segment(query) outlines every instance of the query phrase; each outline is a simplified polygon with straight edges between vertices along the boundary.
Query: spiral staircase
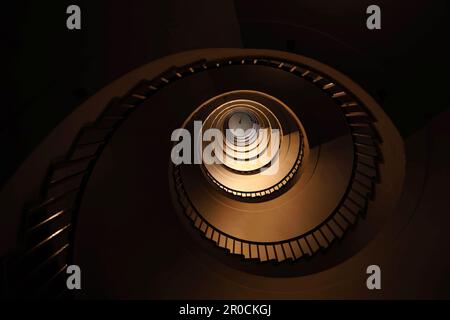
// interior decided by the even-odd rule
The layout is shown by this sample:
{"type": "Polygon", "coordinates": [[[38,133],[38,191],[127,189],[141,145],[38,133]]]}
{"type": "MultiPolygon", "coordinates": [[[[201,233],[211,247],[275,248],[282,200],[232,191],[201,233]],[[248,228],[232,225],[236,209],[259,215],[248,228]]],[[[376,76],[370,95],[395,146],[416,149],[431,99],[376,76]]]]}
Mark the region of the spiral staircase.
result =
{"type": "Polygon", "coordinates": [[[101,249],[106,241],[112,250],[115,236],[132,239],[136,237],[154,249],[135,247],[154,264],[165,263],[185,244],[200,261],[211,261],[235,272],[262,275],[269,278],[290,277],[301,279],[338,266],[365,248],[378,233],[385,220],[390,217],[400,194],[404,173],[401,139],[381,107],[360,87],[341,73],[312,59],[276,51],[226,49],[222,50],[202,50],[157,62],[159,68],[143,67],[137,73],[145,79],[129,86],[130,80],[118,80],[128,92],[120,97],[119,90],[106,89],[103,93],[110,101],[97,116],[96,120],[81,127],[65,156],[50,164],[41,188],[40,199],[26,206],[21,224],[21,249],[7,260],[5,268],[9,275],[8,292],[13,296],[71,298],[74,294],[66,288],[66,266],[79,263],[88,245],[101,249]],[[193,133],[194,121],[203,120],[204,128],[223,130],[243,126],[280,130],[281,137],[263,140],[256,131],[222,142],[236,152],[229,154],[223,149],[225,159],[213,164],[172,164],[169,153],[175,144],[169,140],[174,129],[183,128],[193,133]],[[276,144],[268,162],[261,163],[261,152],[265,152],[276,144]],[[263,172],[276,164],[277,170],[269,176],[263,172]],[[133,177],[139,171],[143,181],[134,182],[133,177]],[[106,201],[119,212],[101,206],[106,201]],[[133,222],[135,213],[141,217],[133,222]]]}

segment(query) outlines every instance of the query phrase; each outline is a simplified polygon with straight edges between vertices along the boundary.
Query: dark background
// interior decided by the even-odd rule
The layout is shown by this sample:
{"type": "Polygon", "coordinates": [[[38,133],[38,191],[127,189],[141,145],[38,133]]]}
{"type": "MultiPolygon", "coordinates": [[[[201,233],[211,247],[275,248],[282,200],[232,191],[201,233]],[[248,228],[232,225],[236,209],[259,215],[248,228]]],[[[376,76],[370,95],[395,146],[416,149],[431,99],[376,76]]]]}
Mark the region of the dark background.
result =
{"type": "Polygon", "coordinates": [[[19,1],[2,4],[2,51],[7,53],[2,63],[6,90],[0,112],[0,143],[1,147],[0,170],[0,188],[26,157],[53,128],[75,108],[101,88],[134,68],[166,55],[195,48],[224,47],[265,48],[289,51],[308,56],[328,64],[350,76],[377,99],[405,137],[424,126],[432,117],[449,106],[448,83],[447,78],[450,70],[447,15],[449,4],[445,1],[360,1],[353,0],[331,1],[318,0],[254,1],[185,1],[179,0],[157,1],[63,1],[19,1]],[[66,30],[66,7],[71,4],[78,4],[82,11],[82,31],[66,30]],[[371,31],[366,28],[366,7],[371,4],[380,5],[382,13],[382,29],[371,31]]]}

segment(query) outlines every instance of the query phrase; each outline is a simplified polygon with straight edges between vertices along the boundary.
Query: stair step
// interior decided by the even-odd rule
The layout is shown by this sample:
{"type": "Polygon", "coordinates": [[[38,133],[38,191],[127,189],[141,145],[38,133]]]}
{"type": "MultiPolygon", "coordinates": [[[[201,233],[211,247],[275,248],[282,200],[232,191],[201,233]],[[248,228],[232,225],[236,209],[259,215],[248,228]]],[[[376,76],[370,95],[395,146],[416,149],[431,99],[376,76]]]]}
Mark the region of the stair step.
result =
{"type": "Polygon", "coordinates": [[[259,257],[258,250],[258,245],[254,244],[250,244],[250,257],[253,259],[257,259],[259,257]]]}
{"type": "Polygon", "coordinates": [[[354,124],[350,123],[350,126],[352,133],[360,134],[369,135],[373,137],[376,137],[376,133],[375,132],[371,126],[367,124],[354,124]]]}
{"type": "Polygon", "coordinates": [[[377,178],[377,170],[374,168],[366,165],[362,163],[358,162],[356,167],[356,171],[361,174],[373,180],[376,180],[377,178]]]}
{"type": "Polygon", "coordinates": [[[242,242],[241,242],[237,240],[235,240],[234,243],[234,253],[237,254],[242,254],[242,242]]]}
{"type": "Polygon", "coordinates": [[[378,151],[375,146],[370,146],[358,143],[355,143],[356,149],[356,150],[358,153],[368,155],[374,157],[378,157],[378,151]]]}
{"type": "Polygon", "coordinates": [[[364,210],[366,209],[367,203],[367,199],[359,194],[353,190],[350,190],[348,197],[351,201],[355,202],[358,206],[364,210]]]}
{"type": "Polygon", "coordinates": [[[332,231],[334,235],[338,238],[342,238],[344,234],[344,232],[339,226],[334,219],[330,219],[327,223],[327,224],[332,231]]]}
{"type": "Polygon", "coordinates": [[[366,145],[373,147],[375,145],[372,137],[364,135],[353,134],[353,138],[356,143],[366,145]]]}
{"type": "Polygon", "coordinates": [[[300,238],[298,241],[301,248],[304,254],[311,256],[312,254],[312,252],[308,244],[304,238],[300,238]]]}
{"type": "Polygon", "coordinates": [[[298,242],[299,241],[291,241],[290,244],[294,257],[297,259],[301,258],[303,255],[303,253],[298,242]]]}
{"type": "Polygon", "coordinates": [[[30,268],[30,266],[35,266],[37,265],[55,253],[55,248],[60,248],[69,242],[69,238],[71,225],[68,225],[55,232],[38,243],[36,243],[29,247],[20,263],[23,268],[30,268]]]}
{"type": "Polygon", "coordinates": [[[277,258],[277,260],[280,262],[285,260],[286,259],[283,251],[282,245],[278,244],[277,244],[275,245],[274,246],[275,251],[277,258]]]}
{"type": "Polygon", "coordinates": [[[123,104],[121,103],[119,98],[114,98],[108,105],[103,112],[99,118],[99,120],[105,117],[119,117],[123,118],[129,112],[134,108],[134,106],[123,104]]]}
{"type": "Polygon", "coordinates": [[[339,215],[340,215],[347,221],[351,224],[354,224],[357,220],[357,215],[356,215],[347,208],[342,206],[339,210],[339,215]]]}
{"type": "Polygon", "coordinates": [[[76,198],[76,194],[73,194],[65,198],[62,198],[57,201],[39,209],[31,212],[27,216],[26,222],[28,228],[32,228],[52,217],[57,218],[53,216],[61,214],[70,215],[75,203],[76,198]]]}
{"type": "Polygon", "coordinates": [[[212,236],[212,240],[217,244],[219,243],[220,233],[216,231],[214,231],[212,236]]]}
{"type": "Polygon", "coordinates": [[[335,236],[329,227],[325,224],[320,229],[320,230],[324,236],[328,243],[329,244],[330,244],[335,240],[335,236]]]}
{"type": "Polygon", "coordinates": [[[242,253],[246,259],[250,259],[250,248],[248,243],[244,242],[242,244],[242,253]]]}
{"type": "Polygon", "coordinates": [[[367,114],[363,112],[354,112],[350,113],[347,113],[345,114],[346,118],[349,123],[370,123],[371,121],[371,120],[367,114]]]}
{"type": "Polygon", "coordinates": [[[38,248],[54,238],[64,234],[65,231],[69,229],[71,224],[66,221],[62,220],[60,221],[47,224],[45,230],[36,230],[32,232],[27,233],[25,239],[25,244],[31,251],[38,248]]]}
{"type": "Polygon", "coordinates": [[[372,196],[372,192],[371,188],[363,184],[356,180],[352,183],[352,190],[354,190],[358,193],[367,198],[369,198],[372,196]]]}
{"type": "Polygon", "coordinates": [[[268,260],[266,249],[265,245],[258,245],[258,253],[260,261],[262,261],[263,262],[268,260]]]}
{"type": "Polygon", "coordinates": [[[283,248],[284,254],[287,260],[288,259],[294,260],[294,253],[293,253],[289,244],[289,243],[284,242],[286,243],[283,243],[283,248]]]}
{"type": "Polygon", "coordinates": [[[32,232],[36,230],[45,226],[50,223],[54,223],[56,221],[62,221],[69,222],[70,218],[70,212],[68,212],[64,210],[61,210],[57,212],[44,219],[35,221],[35,223],[31,224],[29,224],[27,231],[28,232],[32,232]]]}
{"type": "Polygon", "coordinates": [[[57,181],[77,174],[81,174],[82,172],[86,172],[88,166],[90,162],[91,161],[87,161],[83,162],[76,162],[69,166],[60,167],[56,167],[52,165],[50,170],[49,173],[49,183],[53,183],[57,181]]]}
{"type": "Polygon", "coordinates": [[[226,248],[226,245],[227,237],[221,234],[219,236],[219,240],[218,245],[222,248],[226,248]]]}
{"type": "Polygon", "coordinates": [[[85,170],[80,170],[82,171],[77,171],[68,175],[66,171],[66,173],[65,175],[54,179],[53,174],[52,177],[50,177],[49,181],[49,185],[54,185],[58,184],[63,183],[68,180],[74,179],[78,179],[81,175],[81,177],[85,175],[88,172],[85,170]]]}
{"type": "Polygon", "coordinates": [[[141,80],[134,88],[133,87],[127,95],[136,94],[140,96],[149,97],[156,91],[151,88],[150,89],[151,83],[151,82],[147,80],[143,79],[145,80],[141,80]]]}
{"type": "Polygon", "coordinates": [[[373,189],[373,183],[374,179],[367,176],[358,172],[355,172],[354,180],[357,182],[366,188],[367,188],[371,190],[373,189]]]}
{"type": "Polygon", "coordinates": [[[273,245],[267,245],[266,248],[267,252],[268,260],[276,260],[277,258],[275,251],[275,249],[273,245]]]}
{"type": "Polygon", "coordinates": [[[234,253],[234,239],[228,237],[227,240],[226,244],[226,248],[228,249],[230,253],[234,253]]]}
{"type": "Polygon", "coordinates": [[[319,244],[321,248],[327,248],[329,244],[329,243],[323,234],[320,230],[316,230],[313,234],[315,238],[319,244]]]}
{"type": "Polygon", "coordinates": [[[75,188],[75,189],[67,191],[67,192],[57,197],[52,197],[44,200],[40,203],[29,209],[30,212],[35,212],[39,210],[45,209],[54,210],[56,206],[58,211],[62,208],[66,208],[73,207],[69,204],[71,204],[74,199],[75,201],[74,194],[76,194],[79,190],[79,188],[75,188]],[[58,206],[55,205],[58,204],[58,206]]]}
{"type": "Polygon", "coordinates": [[[313,253],[317,252],[320,248],[320,246],[317,242],[313,236],[314,235],[310,235],[312,234],[306,236],[306,240],[312,252],[313,253]]]}
{"type": "Polygon", "coordinates": [[[355,215],[359,215],[361,213],[362,209],[362,208],[357,205],[357,204],[352,201],[351,201],[348,199],[346,199],[343,204],[343,206],[344,206],[349,210],[355,215]]]}
{"type": "Polygon", "coordinates": [[[375,168],[377,167],[377,163],[376,158],[369,155],[356,153],[356,156],[357,162],[362,163],[370,167],[375,168]]]}
{"type": "Polygon", "coordinates": [[[206,238],[211,239],[212,239],[213,229],[210,227],[209,226],[206,230],[205,234],[206,238]]]}
{"type": "MultiPolygon", "coordinates": [[[[112,128],[103,129],[105,128],[88,127],[84,127],[80,132],[80,133],[77,139],[77,144],[89,144],[93,142],[103,141],[106,140],[107,136],[112,132],[112,128]]],[[[73,158],[75,157],[70,157],[73,158]]]]}
{"type": "Polygon", "coordinates": [[[355,102],[351,101],[351,102],[341,104],[342,111],[345,113],[359,112],[361,111],[361,107],[355,102]]]}
{"type": "Polygon", "coordinates": [[[50,263],[54,263],[56,259],[56,264],[61,266],[64,265],[69,253],[68,250],[70,246],[67,242],[66,244],[65,244],[61,247],[60,248],[55,250],[48,258],[44,260],[38,265],[33,269],[30,271],[29,276],[41,276],[43,275],[39,275],[39,272],[46,268],[50,263]]]}
{"type": "Polygon", "coordinates": [[[347,229],[350,225],[348,221],[342,216],[338,213],[333,218],[337,225],[343,230],[347,230],[347,229]]]}
{"type": "Polygon", "coordinates": [[[46,197],[52,198],[56,198],[61,196],[72,190],[76,189],[80,187],[84,178],[84,175],[77,175],[70,179],[59,180],[61,181],[59,182],[50,184],[47,189],[46,192],[46,197]]]}

